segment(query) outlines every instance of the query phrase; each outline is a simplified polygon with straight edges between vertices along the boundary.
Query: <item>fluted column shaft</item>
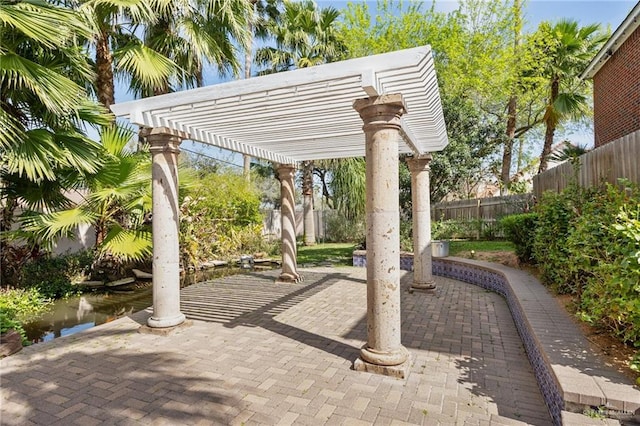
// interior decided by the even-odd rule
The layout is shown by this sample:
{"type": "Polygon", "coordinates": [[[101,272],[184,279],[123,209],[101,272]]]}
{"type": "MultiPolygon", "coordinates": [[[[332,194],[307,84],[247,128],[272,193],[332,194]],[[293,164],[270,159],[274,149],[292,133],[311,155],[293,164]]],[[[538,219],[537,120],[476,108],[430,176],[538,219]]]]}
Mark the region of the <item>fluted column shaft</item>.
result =
{"type": "Polygon", "coordinates": [[[414,256],[414,274],[412,287],[416,289],[435,289],[435,282],[433,278],[432,271],[431,236],[430,201],[430,186],[429,179],[430,163],[432,158],[430,154],[422,156],[411,158],[407,160],[411,175],[412,207],[413,248],[414,256]]]}
{"type": "Polygon", "coordinates": [[[154,328],[164,328],[178,325],[185,321],[185,316],[180,312],[179,235],[178,174],[177,166],[178,162],[179,146],[182,140],[189,136],[184,133],[167,128],[143,129],[146,140],[150,146],[150,150],[152,157],[152,200],[153,276],[153,313],[147,322],[148,326],[154,328]]]}

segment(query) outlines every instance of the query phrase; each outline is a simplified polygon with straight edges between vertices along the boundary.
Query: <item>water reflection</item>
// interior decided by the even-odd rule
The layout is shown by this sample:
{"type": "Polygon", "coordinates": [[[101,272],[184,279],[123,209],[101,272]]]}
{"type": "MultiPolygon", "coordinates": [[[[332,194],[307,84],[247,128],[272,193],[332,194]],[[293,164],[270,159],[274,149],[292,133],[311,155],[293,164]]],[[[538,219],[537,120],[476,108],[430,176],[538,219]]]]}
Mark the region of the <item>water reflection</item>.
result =
{"type": "MultiPolygon", "coordinates": [[[[118,290],[102,293],[103,289],[76,297],[56,301],[49,312],[44,314],[36,320],[24,326],[28,339],[33,343],[50,341],[55,338],[73,334],[98,325],[106,323],[149,307],[152,303],[152,286],[150,282],[137,282],[132,290],[118,290]]],[[[252,272],[252,269],[235,267],[220,267],[185,275],[181,283],[181,288],[199,282],[236,274],[252,272]]]]}

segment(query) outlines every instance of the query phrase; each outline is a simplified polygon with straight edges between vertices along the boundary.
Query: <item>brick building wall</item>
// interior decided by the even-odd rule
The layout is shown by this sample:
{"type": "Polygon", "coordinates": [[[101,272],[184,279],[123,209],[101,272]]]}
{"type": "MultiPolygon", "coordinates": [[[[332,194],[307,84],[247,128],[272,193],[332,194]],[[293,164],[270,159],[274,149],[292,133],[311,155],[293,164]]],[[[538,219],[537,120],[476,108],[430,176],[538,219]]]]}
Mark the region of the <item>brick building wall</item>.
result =
{"type": "Polygon", "coordinates": [[[594,76],[594,121],[595,147],[603,145],[640,129],[640,26],[634,32],[619,48],[594,76]]]}

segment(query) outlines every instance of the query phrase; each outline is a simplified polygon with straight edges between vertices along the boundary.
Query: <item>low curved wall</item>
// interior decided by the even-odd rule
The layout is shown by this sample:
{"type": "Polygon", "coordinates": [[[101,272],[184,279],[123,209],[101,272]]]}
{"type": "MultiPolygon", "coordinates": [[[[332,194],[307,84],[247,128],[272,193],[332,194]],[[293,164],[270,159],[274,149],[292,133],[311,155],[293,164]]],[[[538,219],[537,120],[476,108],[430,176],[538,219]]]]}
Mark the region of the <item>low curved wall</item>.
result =
{"type": "MultiPolygon", "coordinates": [[[[591,407],[605,407],[611,417],[631,417],[640,415],[640,391],[614,371],[604,371],[595,367],[600,362],[588,349],[588,343],[567,315],[542,285],[528,273],[501,265],[461,258],[432,258],[433,274],[472,284],[497,293],[504,297],[509,307],[544,399],[554,423],[558,425],[566,424],[581,424],[589,419],[581,415],[577,423],[573,413],[570,421],[568,411],[580,413],[591,407]]],[[[366,267],[366,251],[353,252],[353,266],[366,267]]],[[[401,269],[411,271],[413,267],[413,254],[402,254],[401,259],[401,269]]]]}

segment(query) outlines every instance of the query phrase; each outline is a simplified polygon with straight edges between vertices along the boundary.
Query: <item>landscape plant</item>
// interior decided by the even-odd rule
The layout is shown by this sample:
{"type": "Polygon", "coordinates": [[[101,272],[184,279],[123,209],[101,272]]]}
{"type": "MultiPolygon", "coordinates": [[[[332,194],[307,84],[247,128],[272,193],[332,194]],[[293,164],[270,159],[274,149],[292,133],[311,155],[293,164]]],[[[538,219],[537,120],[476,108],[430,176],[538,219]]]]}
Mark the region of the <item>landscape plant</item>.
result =
{"type": "Polygon", "coordinates": [[[185,267],[193,266],[202,261],[220,258],[228,258],[233,255],[264,251],[270,248],[262,236],[262,215],[260,211],[260,196],[250,183],[242,176],[226,170],[205,174],[199,177],[185,190],[181,205],[180,243],[182,260],[185,267]]]}
{"type": "Polygon", "coordinates": [[[623,342],[640,347],[640,188],[628,182],[621,182],[617,185],[606,184],[586,189],[572,185],[559,194],[546,192],[536,209],[538,217],[533,246],[533,252],[543,282],[558,293],[571,295],[580,318],[618,338],[623,342]]]}
{"type": "Polygon", "coordinates": [[[533,252],[533,243],[537,226],[537,213],[524,213],[522,214],[510,215],[501,219],[500,222],[505,234],[505,237],[514,244],[516,253],[520,262],[530,263],[534,261],[533,252]]]}
{"type": "Polygon", "coordinates": [[[21,335],[23,345],[29,344],[25,331],[22,325],[48,309],[49,302],[35,288],[25,289],[0,288],[0,335],[12,330],[17,332],[21,335]]]}

